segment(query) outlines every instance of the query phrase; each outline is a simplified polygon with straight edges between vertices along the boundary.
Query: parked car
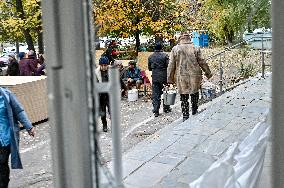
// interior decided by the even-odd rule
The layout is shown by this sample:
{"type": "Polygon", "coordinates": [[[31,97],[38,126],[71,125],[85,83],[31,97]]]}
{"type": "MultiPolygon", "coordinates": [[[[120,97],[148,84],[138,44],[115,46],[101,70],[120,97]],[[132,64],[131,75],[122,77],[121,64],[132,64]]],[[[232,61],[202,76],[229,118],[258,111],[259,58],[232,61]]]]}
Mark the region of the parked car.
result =
{"type": "Polygon", "coordinates": [[[2,72],[2,67],[7,67],[9,62],[9,58],[8,54],[3,54],[0,58],[0,76],[2,72]]]}

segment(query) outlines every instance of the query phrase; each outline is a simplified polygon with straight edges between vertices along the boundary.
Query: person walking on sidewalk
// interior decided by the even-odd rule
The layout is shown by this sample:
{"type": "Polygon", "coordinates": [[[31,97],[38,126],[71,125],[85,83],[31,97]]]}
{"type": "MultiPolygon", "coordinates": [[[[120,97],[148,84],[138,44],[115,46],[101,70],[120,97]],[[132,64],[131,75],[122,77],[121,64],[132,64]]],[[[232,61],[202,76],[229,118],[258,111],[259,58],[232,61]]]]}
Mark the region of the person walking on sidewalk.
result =
{"type": "MultiPolygon", "coordinates": [[[[158,42],[155,46],[155,52],[151,55],[149,56],[148,61],[148,67],[149,71],[152,71],[152,96],[153,112],[155,117],[159,117],[159,110],[161,103],[161,96],[163,93],[163,88],[167,83],[167,69],[169,61],[169,57],[166,53],[162,52],[162,44],[158,42]]],[[[164,105],[163,103],[163,111],[166,113],[171,112],[171,109],[169,105],[164,105]]]]}
{"type": "MultiPolygon", "coordinates": [[[[96,77],[98,82],[108,82],[109,78],[108,74],[109,62],[108,58],[104,56],[102,56],[99,60],[99,66],[95,71],[96,77]]],[[[107,124],[106,113],[106,109],[107,107],[109,112],[110,110],[109,96],[108,93],[100,93],[99,96],[100,107],[101,119],[103,126],[103,131],[106,132],[107,132],[107,124]]]]}
{"type": "Polygon", "coordinates": [[[20,132],[19,121],[23,126],[28,131],[29,135],[34,137],[35,134],[35,130],[27,116],[22,106],[13,93],[7,89],[0,87],[0,188],[7,188],[10,180],[9,156],[11,153],[11,165],[12,169],[21,169],[23,168],[20,157],[19,150],[19,130],[20,132]]]}
{"type": "Polygon", "coordinates": [[[199,90],[201,86],[202,76],[202,71],[205,71],[205,76],[209,79],[213,76],[208,65],[202,56],[200,48],[196,48],[191,41],[190,35],[187,33],[183,33],[180,38],[180,42],[171,50],[170,56],[170,60],[168,68],[168,83],[174,83],[174,78],[176,74],[176,82],[178,90],[180,94],[181,105],[183,116],[183,122],[189,118],[189,94],[191,97],[192,111],[192,115],[194,115],[198,112],[198,108],[199,90]]]}

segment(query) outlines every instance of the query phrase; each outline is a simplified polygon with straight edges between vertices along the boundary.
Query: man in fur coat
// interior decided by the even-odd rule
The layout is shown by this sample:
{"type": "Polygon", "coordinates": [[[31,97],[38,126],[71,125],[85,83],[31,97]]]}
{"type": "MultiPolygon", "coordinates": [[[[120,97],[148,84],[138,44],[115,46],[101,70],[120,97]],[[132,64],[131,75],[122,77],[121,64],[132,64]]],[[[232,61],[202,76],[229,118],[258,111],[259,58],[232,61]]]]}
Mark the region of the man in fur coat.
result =
{"type": "Polygon", "coordinates": [[[208,79],[212,77],[212,74],[207,63],[204,60],[201,53],[200,48],[196,48],[191,41],[190,35],[187,33],[183,33],[180,38],[180,43],[174,46],[170,54],[170,60],[167,71],[168,78],[168,83],[172,83],[176,82],[178,90],[180,94],[181,105],[183,116],[183,121],[189,118],[189,94],[191,97],[192,111],[192,115],[196,115],[198,108],[199,90],[201,86],[202,76],[202,71],[204,71],[205,75],[208,79]]]}

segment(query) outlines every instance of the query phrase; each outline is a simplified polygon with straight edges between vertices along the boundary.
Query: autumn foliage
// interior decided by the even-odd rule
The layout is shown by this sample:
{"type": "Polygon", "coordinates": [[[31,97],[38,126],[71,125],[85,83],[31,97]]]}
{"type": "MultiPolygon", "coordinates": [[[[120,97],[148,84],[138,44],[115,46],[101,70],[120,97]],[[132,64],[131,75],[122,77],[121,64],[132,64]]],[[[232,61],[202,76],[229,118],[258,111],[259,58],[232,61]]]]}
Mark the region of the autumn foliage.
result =
{"type": "Polygon", "coordinates": [[[191,15],[188,12],[190,5],[188,1],[182,2],[174,0],[103,0],[95,0],[94,7],[95,23],[99,30],[98,34],[102,36],[109,35],[117,36],[126,38],[127,37],[134,36],[138,32],[139,34],[161,36],[164,38],[171,38],[176,31],[186,30],[191,24],[189,20],[191,15]]]}

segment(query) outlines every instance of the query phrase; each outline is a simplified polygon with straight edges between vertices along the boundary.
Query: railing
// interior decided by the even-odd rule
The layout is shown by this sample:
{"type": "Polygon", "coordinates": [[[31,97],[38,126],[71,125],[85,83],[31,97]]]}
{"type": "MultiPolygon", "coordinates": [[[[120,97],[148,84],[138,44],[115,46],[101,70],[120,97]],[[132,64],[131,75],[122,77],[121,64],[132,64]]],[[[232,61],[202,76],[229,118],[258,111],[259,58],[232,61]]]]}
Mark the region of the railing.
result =
{"type": "Polygon", "coordinates": [[[272,39],[272,37],[267,37],[263,36],[261,37],[262,41],[262,48],[260,54],[261,52],[261,57],[262,71],[262,77],[264,78],[265,71],[265,67],[267,66],[271,66],[271,64],[265,64],[264,59],[264,54],[267,53],[272,53],[272,51],[266,50],[264,50],[264,40],[262,39],[267,38],[272,39]]]}
{"type": "Polygon", "coordinates": [[[243,44],[253,41],[256,38],[261,38],[262,45],[261,46],[260,54],[261,70],[262,76],[264,79],[265,69],[267,66],[271,66],[271,64],[266,64],[265,61],[265,54],[271,54],[272,52],[268,50],[264,50],[264,39],[267,38],[271,38],[273,37],[263,36],[258,37],[254,36],[255,37],[252,37],[247,40],[245,40],[230,47],[227,47],[222,50],[219,52],[206,58],[205,61],[208,62],[209,60],[218,59],[219,57],[219,79],[218,83],[219,87],[219,92],[222,94],[224,91],[224,74],[225,56],[226,52],[230,51],[242,45],[243,44]]]}

